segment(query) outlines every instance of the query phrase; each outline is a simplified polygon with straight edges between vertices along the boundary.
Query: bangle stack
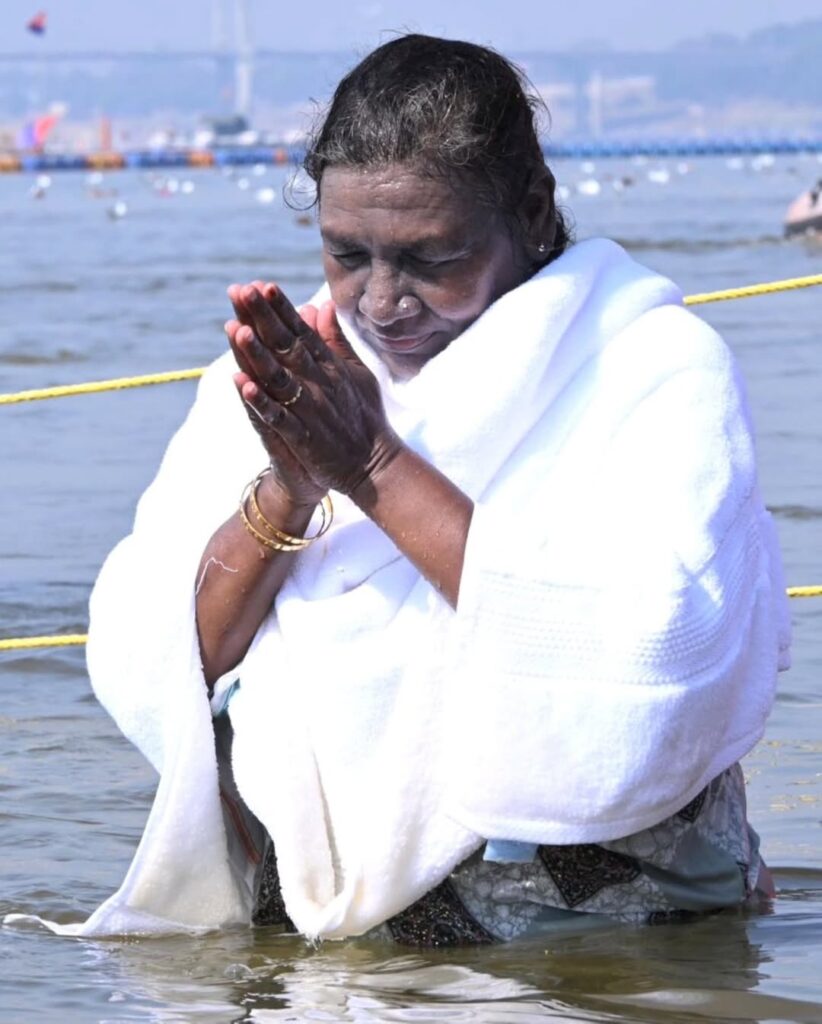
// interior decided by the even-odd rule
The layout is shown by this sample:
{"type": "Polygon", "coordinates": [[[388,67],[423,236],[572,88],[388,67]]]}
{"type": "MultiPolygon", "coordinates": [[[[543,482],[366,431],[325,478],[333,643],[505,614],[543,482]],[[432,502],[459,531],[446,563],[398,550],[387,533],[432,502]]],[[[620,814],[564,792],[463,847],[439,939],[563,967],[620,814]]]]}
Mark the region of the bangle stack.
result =
{"type": "Polygon", "coordinates": [[[239,505],[239,513],[244,526],[248,533],[269,550],[291,552],[302,551],[326,533],[333,520],[333,506],[329,495],[325,495],[320,502],[322,521],[316,534],[310,537],[297,537],[281,530],[266,519],[261,510],[257,498],[257,492],[264,476],[271,472],[271,467],[267,467],[244,488],[239,505]],[[250,506],[252,514],[259,524],[259,528],[253,524],[246,509],[250,506]]]}

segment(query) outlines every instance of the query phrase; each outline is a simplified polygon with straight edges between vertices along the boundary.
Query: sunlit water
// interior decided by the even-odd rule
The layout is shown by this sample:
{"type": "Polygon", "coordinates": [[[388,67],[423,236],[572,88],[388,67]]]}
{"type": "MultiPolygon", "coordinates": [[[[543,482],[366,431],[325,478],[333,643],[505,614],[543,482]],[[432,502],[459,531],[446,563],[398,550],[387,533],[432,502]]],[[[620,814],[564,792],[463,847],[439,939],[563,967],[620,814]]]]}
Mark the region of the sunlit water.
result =
{"type": "MultiPolygon", "coordinates": [[[[781,890],[774,904],[758,914],[728,914],[677,927],[584,929],[534,943],[454,952],[404,951],[355,942],[309,948],[300,941],[247,930],[209,937],[101,943],[66,939],[23,927],[0,930],[0,1020],[4,1022],[363,1021],[731,1020],[822,1021],[822,599],[794,602],[795,666],[782,685],[765,742],[746,760],[752,816],[781,890]]],[[[262,275],[280,281],[294,300],[306,299],[320,281],[317,231],[278,200],[284,173],[183,173],[195,188],[166,194],[138,174],[111,175],[97,189],[119,194],[92,196],[84,175],[56,176],[43,199],[29,196],[33,178],[0,178],[0,392],[204,364],[224,350],[225,284],[262,275]],[[128,205],[124,218],[108,216],[118,198],[128,205]]],[[[87,915],[121,880],[145,820],[155,783],[152,773],[91,698],[80,650],[0,656],[0,913],[22,910],[74,921],[87,915]]],[[[0,408],[0,477],[4,484],[0,528],[0,635],[83,631],[89,589],[104,554],[128,529],[135,503],[192,398],[194,384],[177,384],[139,391],[0,408]]],[[[820,271],[822,245],[781,239],[783,209],[821,170],[808,156],[757,171],[716,161],[693,162],[683,175],[672,162],[667,185],[646,180],[652,165],[601,163],[591,171],[570,163],[557,167],[581,237],[604,233],[621,241],[645,263],[672,276],[690,293],[820,271]],[[599,195],[576,194],[576,182],[593,176],[603,184],[599,195]],[[630,175],[634,183],[617,193],[606,176],[630,175]]],[[[758,431],[764,492],[777,517],[790,583],[822,583],[822,383],[819,322],[822,289],[703,307],[701,313],[726,336],[746,374],[758,431]]]]}

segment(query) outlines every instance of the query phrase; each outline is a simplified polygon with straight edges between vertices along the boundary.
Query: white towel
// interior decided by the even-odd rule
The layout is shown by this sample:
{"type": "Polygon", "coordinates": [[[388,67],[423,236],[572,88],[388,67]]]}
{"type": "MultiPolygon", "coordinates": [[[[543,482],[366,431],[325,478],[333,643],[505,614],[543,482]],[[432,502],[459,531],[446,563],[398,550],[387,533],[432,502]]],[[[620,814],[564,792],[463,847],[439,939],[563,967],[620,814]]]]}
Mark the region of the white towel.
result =
{"type": "MultiPolygon", "coordinates": [[[[333,530],[302,554],[238,671],[242,684],[230,704],[236,781],[243,798],[273,838],[287,911],[304,935],[327,937],[360,934],[402,909],[440,881],[486,837],[552,844],[605,841],[648,827],[677,810],[762,737],[779,667],[787,665],[787,611],[774,529],[758,495],[750,421],[731,354],[712,330],[682,307],[680,293],[669,281],[638,266],[613,242],[581,243],[494,305],[411,381],[396,384],[347,327],[353,342],[381,381],[390,420],[402,436],[476,501],[456,613],[376,527],[340,496],[333,530]]],[[[92,596],[88,664],[96,695],[162,775],[146,831],[122,889],[72,933],[101,934],[211,928],[250,920],[250,896],[231,872],[219,802],[213,735],[197,649],[193,596],[198,563],[210,535],[232,514],[243,486],[265,462],[231,382],[232,360],[226,355],[208,369],[190,413],[138,508],[133,533],[109,555],[92,596]]]]}

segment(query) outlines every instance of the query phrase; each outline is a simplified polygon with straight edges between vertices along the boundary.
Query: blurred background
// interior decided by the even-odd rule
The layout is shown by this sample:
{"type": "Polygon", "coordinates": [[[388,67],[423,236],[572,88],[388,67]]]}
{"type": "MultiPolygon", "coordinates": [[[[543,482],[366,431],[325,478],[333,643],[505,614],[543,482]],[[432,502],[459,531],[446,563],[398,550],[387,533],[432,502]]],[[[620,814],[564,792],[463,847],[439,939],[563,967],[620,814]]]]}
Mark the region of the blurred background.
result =
{"type": "Polygon", "coordinates": [[[43,144],[60,149],[128,148],[172,142],[207,143],[211,132],[248,131],[246,138],[298,139],[305,130],[312,99],[323,101],[350,63],[393,33],[410,30],[461,38],[494,46],[519,62],[551,109],[552,140],[624,138],[734,136],[822,135],[822,10],[817,0],[730,0],[667,4],[644,0],[621,4],[600,0],[570,4],[547,0],[516,0],[506,3],[422,0],[377,0],[347,4],[317,0],[309,7],[263,0],[143,0],[139,3],[98,0],[65,0],[39,11],[29,0],[4,0],[0,14],[0,150],[43,144]],[[52,118],[47,130],[33,136],[26,126],[40,118],[52,118]]]}

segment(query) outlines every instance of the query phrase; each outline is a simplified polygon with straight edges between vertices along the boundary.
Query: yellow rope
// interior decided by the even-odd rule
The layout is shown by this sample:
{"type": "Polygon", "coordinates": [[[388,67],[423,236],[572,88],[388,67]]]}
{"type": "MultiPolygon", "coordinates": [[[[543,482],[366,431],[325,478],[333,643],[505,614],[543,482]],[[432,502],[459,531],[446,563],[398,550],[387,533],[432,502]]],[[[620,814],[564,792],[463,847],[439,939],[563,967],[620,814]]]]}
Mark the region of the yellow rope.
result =
{"type": "Polygon", "coordinates": [[[204,373],[205,367],[188,369],[92,382],[30,390],[14,393],[0,394],[0,405],[4,405],[83,394],[89,394],[199,378],[204,373]]]}
{"type": "Polygon", "coordinates": [[[767,294],[804,288],[822,284],[822,274],[808,276],[712,292],[691,295],[684,298],[685,305],[695,305],[767,294]]]}
{"type": "Polygon", "coordinates": [[[817,597],[822,596],[822,585],[811,585],[807,586],[797,586],[787,588],[786,593],[791,598],[817,597]]]}
{"type": "MultiPolygon", "coordinates": [[[[85,644],[87,640],[87,635],[81,634],[62,635],[4,639],[0,639],[0,652],[5,651],[81,645],[85,644]]],[[[822,585],[788,587],[786,591],[788,597],[793,598],[816,597],[822,596],[822,585]]]]}
{"type": "Polygon", "coordinates": [[[83,645],[87,640],[87,634],[69,634],[65,635],[46,636],[21,638],[0,639],[0,651],[34,649],[38,648],[83,645]]]}
{"type": "MultiPolygon", "coordinates": [[[[204,368],[189,369],[55,387],[28,390],[15,393],[0,394],[0,406],[31,401],[118,390],[199,378],[204,372],[204,368]]],[[[822,274],[808,276],[713,292],[690,295],[683,300],[687,306],[793,290],[822,284],[822,274]]]]}

